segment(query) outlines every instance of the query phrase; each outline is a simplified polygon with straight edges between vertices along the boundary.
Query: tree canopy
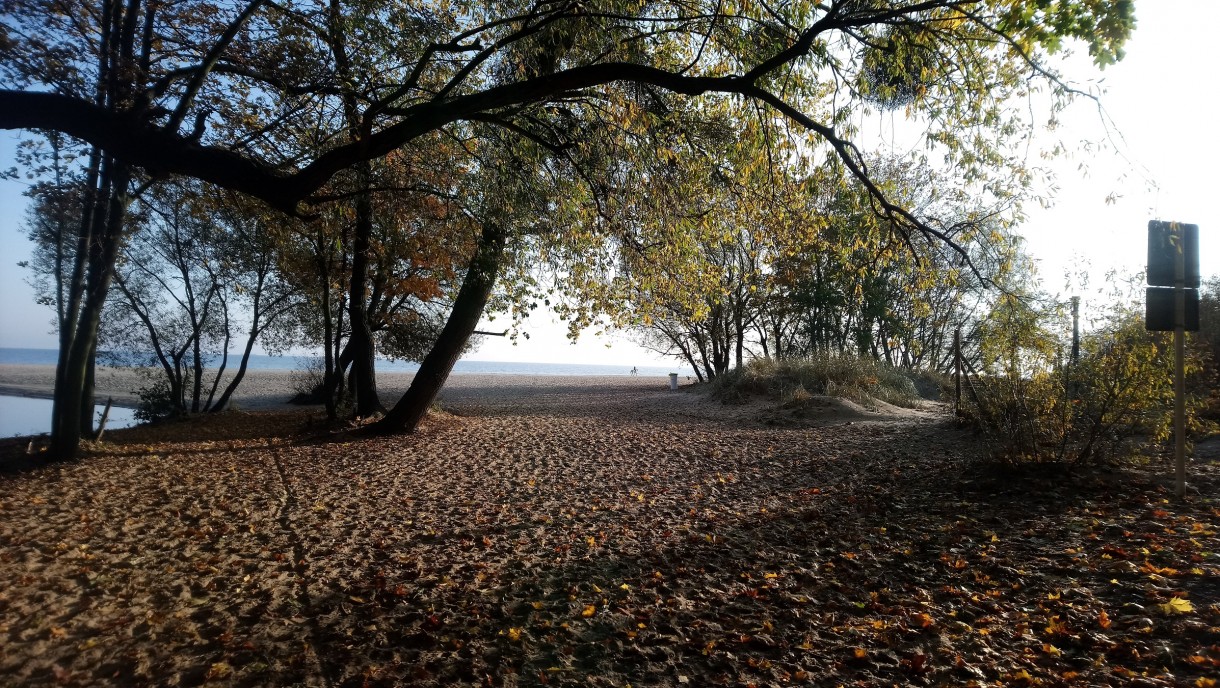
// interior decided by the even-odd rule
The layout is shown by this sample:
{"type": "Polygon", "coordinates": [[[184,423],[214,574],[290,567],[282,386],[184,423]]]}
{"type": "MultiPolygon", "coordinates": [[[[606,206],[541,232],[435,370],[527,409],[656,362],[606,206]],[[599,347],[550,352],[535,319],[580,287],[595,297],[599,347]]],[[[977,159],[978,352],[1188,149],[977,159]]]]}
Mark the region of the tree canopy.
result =
{"type": "Polygon", "coordinates": [[[117,41],[146,40],[153,50],[134,64],[111,64],[81,19],[97,9],[77,2],[48,4],[37,0],[12,3],[1,29],[0,127],[61,130],[155,174],[179,173],[247,193],[282,209],[304,213],[330,178],[360,161],[379,158],[431,132],[474,122],[488,122],[554,145],[568,143],[544,115],[580,103],[623,104],[633,93],[722,94],[754,102],[829,146],[894,219],[925,231],[935,231],[893,204],[869,180],[867,163],[851,141],[848,113],[871,102],[904,103],[928,124],[928,136],[965,172],[980,177],[1004,155],[1002,144],[1028,134],[1030,123],[1009,103],[1041,82],[1061,97],[1070,91],[1044,59],[1075,40],[1084,44],[1098,66],[1117,60],[1134,22],[1132,2],[1019,0],[925,1],[840,0],[832,2],[540,2],[250,3],[102,2],[114,22],[123,21],[117,41]],[[276,128],[314,108],[341,108],[344,97],[361,105],[358,136],[325,138],[317,149],[287,159],[264,146],[276,128]],[[82,85],[118,72],[139,75],[120,97],[100,98],[82,85]],[[346,51],[326,50],[322,24],[336,15],[348,26],[346,51]]]}

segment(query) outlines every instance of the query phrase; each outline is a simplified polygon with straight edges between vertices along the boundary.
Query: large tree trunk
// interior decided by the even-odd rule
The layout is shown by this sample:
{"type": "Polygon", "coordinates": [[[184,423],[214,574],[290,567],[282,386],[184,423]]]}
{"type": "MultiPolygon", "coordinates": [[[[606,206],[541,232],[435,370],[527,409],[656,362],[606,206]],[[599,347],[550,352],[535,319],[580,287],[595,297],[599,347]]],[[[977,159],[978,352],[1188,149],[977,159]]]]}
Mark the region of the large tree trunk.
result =
{"type": "Polygon", "coordinates": [[[93,436],[93,424],[95,400],[96,353],[96,340],[87,358],[84,384],[81,392],[80,429],[82,437],[88,438],[93,436]]]}
{"type": "Polygon", "coordinates": [[[360,165],[359,176],[362,190],[357,199],[354,237],[352,270],[349,294],[349,307],[351,331],[349,346],[353,354],[352,365],[355,400],[355,416],[366,417],[385,411],[378,397],[375,374],[374,347],[367,309],[368,305],[367,285],[373,225],[371,196],[369,191],[371,171],[369,162],[360,165]]]}
{"type": "Polygon", "coordinates": [[[506,244],[506,233],[499,227],[485,225],[449,317],[436,342],[424,359],[407,392],[387,414],[371,428],[375,432],[390,433],[401,432],[410,433],[415,430],[440,391],[463,349],[476,328],[493,289],[506,244]]]}
{"type": "Polygon", "coordinates": [[[110,160],[102,184],[107,189],[104,220],[93,234],[89,249],[88,270],[84,278],[85,287],[79,315],[66,357],[61,353],[61,367],[56,376],[55,404],[52,421],[52,435],[49,456],[52,460],[64,460],[76,457],[82,435],[83,417],[87,404],[91,427],[92,405],[92,388],[88,383],[96,348],[96,342],[102,311],[113,274],[125,218],[129,180],[129,172],[126,166],[110,160]]]}

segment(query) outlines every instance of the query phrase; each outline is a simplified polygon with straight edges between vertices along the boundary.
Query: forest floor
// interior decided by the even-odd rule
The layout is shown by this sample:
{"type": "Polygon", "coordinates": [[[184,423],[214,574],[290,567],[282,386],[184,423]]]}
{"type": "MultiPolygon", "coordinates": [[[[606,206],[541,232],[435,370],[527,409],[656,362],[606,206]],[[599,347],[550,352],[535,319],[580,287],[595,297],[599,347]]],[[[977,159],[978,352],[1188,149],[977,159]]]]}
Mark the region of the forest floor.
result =
{"type": "MultiPolygon", "coordinates": [[[[764,405],[724,406],[692,390],[673,392],[637,384],[588,386],[552,384],[460,398],[413,436],[370,439],[322,431],[313,413],[230,413],[187,422],[112,432],[77,463],[0,474],[0,683],[7,685],[631,686],[940,685],[1019,686],[1213,686],[1220,675],[1220,465],[1209,459],[1192,464],[1192,492],[1184,503],[1172,498],[1165,465],[1120,469],[1002,468],[990,462],[980,438],[955,426],[942,410],[872,413],[827,399],[819,412],[797,417],[764,405]]],[[[20,461],[27,443],[10,440],[0,448],[0,463],[20,461]]]]}

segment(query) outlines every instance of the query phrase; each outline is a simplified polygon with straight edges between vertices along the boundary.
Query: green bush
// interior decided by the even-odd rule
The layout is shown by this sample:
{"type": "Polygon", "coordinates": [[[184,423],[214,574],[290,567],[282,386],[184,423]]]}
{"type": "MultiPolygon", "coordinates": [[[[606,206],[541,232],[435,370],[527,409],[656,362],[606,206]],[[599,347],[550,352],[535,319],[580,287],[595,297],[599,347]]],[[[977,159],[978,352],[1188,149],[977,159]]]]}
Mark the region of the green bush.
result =
{"type": "Polygon", "coordinates": [[[758,359],[718,377],[713,382],[714,394],[727,401],[740,401],[751,395],[769,396],[786,405],[797,405],[805,403],[814,396],[839,396],[871,407],[879,401],[899,406],[912,407],[919,403],[920,397],[912,378],[903,372],[872,359],[847,356],[826,355],[804,359],[758,359]]]}
{"type": "MultiPolygon", "coordinates": [[[[182,404],[180,396],[172,387],[168,379],[163,376],[156,376],[148,386],[143,387],[138,390],[139,403],[134,413],[135,418],[142,422],[155,422],[177,417],[185,414],[185,410],[182,404]]],[[[189,373],[185,378],[185,384],[189,384],[189,373]]]]}

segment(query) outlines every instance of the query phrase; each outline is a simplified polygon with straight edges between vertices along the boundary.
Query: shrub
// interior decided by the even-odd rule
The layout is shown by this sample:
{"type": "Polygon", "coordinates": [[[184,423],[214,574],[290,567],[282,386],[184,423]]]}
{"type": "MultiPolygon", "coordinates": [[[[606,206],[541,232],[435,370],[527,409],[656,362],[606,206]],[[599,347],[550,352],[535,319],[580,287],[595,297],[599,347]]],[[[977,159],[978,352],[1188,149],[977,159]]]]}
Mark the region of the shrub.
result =
{"type": "MultiPolygon", "coordinates": [[[[1171,334],[1145,332],[1142,315],[1128,309],[1113,313],[1099,329],[1081,339],[1081,360],[1064,366],[1049,357],[1033,355],[1028,348],[1021,350],[1021,366],[1008,366],[1010,373],[977,380],[974,386],[979,398],[974,417],[982,429],[993,437],[996,456],[1011,461],[1109,462],[1132,457],[1141,439],[1162,443],[1171,437],[1174,393],[1172,379],[1173,354],[1171,334]]],[[[1187,375],[1200,371],[1198,352],[1188,348],[1187,375]]],[[[1188,403],[1188,428],[1194,425],[1196,403],[1188,403]]]]}
{"type": "MultiPolygon", "coordinates": [[[[155,376],[149,385],[138,389],[139,402],[134,413],[135,418],[142,422],[155,422],[183,416],[185,412],[179,393],[174,389],[167,378],[163,376],[155,376]]],[[[190,376],[188,373],[184,378],[185,384],[189,384],[190,376]]]]}

